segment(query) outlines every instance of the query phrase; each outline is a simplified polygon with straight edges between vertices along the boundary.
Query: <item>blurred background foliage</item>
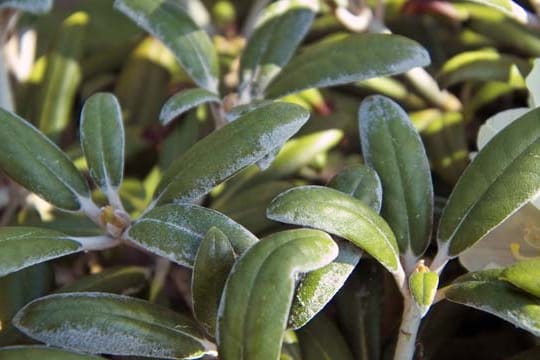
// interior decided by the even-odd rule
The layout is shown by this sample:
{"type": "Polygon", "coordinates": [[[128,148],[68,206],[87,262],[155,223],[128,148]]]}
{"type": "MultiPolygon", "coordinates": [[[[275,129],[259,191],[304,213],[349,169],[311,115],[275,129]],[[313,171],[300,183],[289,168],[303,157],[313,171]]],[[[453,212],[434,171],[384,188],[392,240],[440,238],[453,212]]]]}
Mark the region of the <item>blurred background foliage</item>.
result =
{"type": "MultiPolygon", "coordinates": [[[[215,189],[204,201],[207,206],[221,211],[261,237],[283,226],[265,218],[265,211],[272,197],[298,184],[325,184],[343,167],[361,162],[357,119],[358,103],[369,94],[383,94],[395,100],[408,112],[423,139],[433,171],[437,215],[476,148],[477,131],[487,118],[504,109],[528,106],[525,80],[535,57],[540,57],[540,24],[534,14],[540,7],[535,0],[517,2],[533,16],[530,21],[477,1],[388,0],[383,2],[369,1],[350,1],[344,14],[341,1],[324,1],[303,46],[347,32],[372,30],[383,23],[391,32],[413,38],[429,50],[432,61],[426,72],[413,70],[402,76],[378,78],[330,89],[311,89],[284,99],[304,106],[313,113],[307,125],[280,152],[272,165],[263,171],[251,166],[215,189]],[[362,26],[363,15],[374,18],[370,24],[362,26]]],[[[203,105],[164,127],[157,121],[164,102],[176,92],[195,86],[163,44],[143,32],[122,14],[112,9],[112,0],[65,1],[56,1],[52,12],[45,15],[21,14],[16,27],[4,27],[5,47],[14,92],[16,112],[36,125],[70,154],[81,170],[87,168],[78,145],[77,126],[82,103],[97,91],[113,91],[122,106],[126,130],[126,179],[120,193],[128,211],[135,217],[147,206],[161,174],[174,159],[214,128],[210,110],[203,105]]],[[[315,345],[337,359],[380,359],[390,357],[401,311],[393,279],[374,261],[364,259],[325,312],[297,333],[287,334],[282,359],[323,359],[323,352],[309,354],[315,345]]],[[[85,289],[137,294],[180,311],[187,309],[189,270],[174,266],[164,278],[148,275],[154,259],[132,248],[72,256],[50,263],[38,265],[0,279],[0,346],[28,340],[9,326],[9,318],[28,301],[80,279],[87,280],[100,274],[101,278],[85,289]]],[[[540,343],[533,336],[487,314],[445,302],[435,305],[422,326],[418,356],[422,359],[540,359],[540,343]]],[[[210,33],[218,51],[222,77],[220,93],[233,101],[238,80],[238,58],[246,43],[253,9],[268,1],[227,0],[181,1],[186,6],[193,19],[210,33]]],[[[0,190],[1,224],[41,225],[73,234],[89,235],[95,227],[84,218],[51,210],[48,205],[15,186],[0,190]]],[[[442,285],[464,272],[456,261],[448,266],[442,285]]],[[[97,189],[94,194],[97,201],[104,197],[97,189]]]]}

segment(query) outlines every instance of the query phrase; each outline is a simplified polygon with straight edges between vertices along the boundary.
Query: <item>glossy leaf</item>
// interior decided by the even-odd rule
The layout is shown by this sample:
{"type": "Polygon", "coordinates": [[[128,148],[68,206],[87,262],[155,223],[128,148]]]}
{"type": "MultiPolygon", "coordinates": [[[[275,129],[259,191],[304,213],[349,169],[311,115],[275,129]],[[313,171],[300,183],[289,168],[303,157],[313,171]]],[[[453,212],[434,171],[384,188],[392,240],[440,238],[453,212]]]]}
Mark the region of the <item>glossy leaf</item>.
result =
{"type": "Polygon", "coordinates": [[[248,250],[235,264],[228,278],[219,309],[217,333],[220,357],[224,360],[278,359],[282,341],[293,296],[296,279],[299,272],[309,272],[327,264],[337,256],[338,249],[331,237],[324,233],[316,230],[301,229],[276,233],[263,239],[248,250]]]}
{"type": "Polygon", "coordinates": [[[198,329],[195,322],[185,316],[142,300],[119,295],[94,292],[82,293],[56,294],[37,299],[21,309],[14,319],[15,326],[29,336],[50,345],[66,349],[98,354],[156,357],[169,359],[201,357],[207,350],[205,341],[198,329]]]}
{"type": "Polygon", "coordinates": [[[453,284],[443,289],[445,298],[453,302],[458,303],[484,311],[499,317],[515,325],[532,333],[536,336],[540,336],[540,300],[515,288],[509,284],[503,281],[492,280],[490,281],[466,281],[453,284]]]}
{"type": "Polygon", "coordinates": [[[327,317],[323,314],[320,314],[307,325],[298,331],[298,336],[300,341],[300,345],[302,350],[303,360],[353,360],[354,358],[349,347],[337,326],[327,317]]]}
{"type": "Polygon", "coordinates": [[[367,166],[361,165],[354,165],[344,169],[340,172],[329,182],[328,186],[347,194],[363,202],[376,212],[380,211],[382,204],[382,185],[379,177],[373,169],[367,166]]]}
{"type": "Polygon", "coordinates": [[[44,346],[13,346],[11,347],[0,348],[0,359],[5,360],[18,360],[29,359],[52,360],[95,360],[104,359],[104,358],[95,356],[76,353],[44,346]]]}
{"type": "Polygon", "coordinates": [[[523,290],[539,298],[540,298],[540,257],[528,260],[520,261],[509,267],[503,270],[500,276],[501,279],[509,282],[523,290]]]}
{"type": "Polygon", "coordinates": [[[433,187],[428,159],[421,139],[404,110],[397,104],[388,98],[380,96],[372,96],[363,101],[359,110],[359,123],[362,146],[362,153],[367,164],[377,172],[381,180],[384,195],[381,214],[388,223],[396,236],[400,252],[407,255],[410,267],[415,264],[415,257],[422,255],[429,243],[433,219],[433,187]]]}
{"type": "MultiPolygon", "coordinates": [[[[331,263],[306,275],[297,288],[294,301],[289,320],[289,326],[294,329],[301,328],[317,314],[336,294],[341,288],[360,260],[361,252],[354,244],[338,241],[339,256],[331,263]]],[[[365,166],[359,165],[344,170],[334,177],[330,183],[330,186],[357,199],[362,201],[378,213],[382,199],[381,185],[377,175],[373,170],[365,166]]]]}
{"type": "Polygon", "coordinates": [[[309,113],[299,106],[285,103],[273,103],[255,110],[241,117],[219,130],[214,132],[198,142],[172,164],[165,173],[156,191],[156,202],[160,204],[171,202],[187,202],[195,200],[208,192],[215,186],[243,168],[256,162],[283,144],[288,139],[296,133],[309,117],[309,113]]]}
{"type": "Polygon", "coordinates": [[[56,231],[30,227],[2,227],[0,231],[0,277],[35,264],[77,252],[82,250],[82,245],[64,234],[56,231]]]}
{"type": "Polygon", "coordinates": [[[150,274],[149,269],[143,267],[131,266],[106,269],[99,273],[85,276],[63,287],[56,291],[58,293],[81,292],[101,292],[123,294],[127,294],[134,293],[141,289],[146,283],[150,274]]]}
{"type": "Polygon", "coordinates": [[[14,114],[0,108],[0,167],[3,172],[28,189],[36,193],[54,205],[60,208],[75,211],[81,209],[83,201],[90,196],[87,183],[66,155],[53,143],[40,132],[26,121],[14,114]]]}
{"type": "Polygon", "coordinates": [[[209,334],[214,335],[215,332],[218,306],[227,277],[235,261],[235,255],[234,250],[227,236],[220,230],[216,227],[212,227],[202,240],[194,262],[192,278],[193,310],[197,320],[203,324],[209,334]]]}
{"type": "Polygon", "coordinates": [[[315,10],[308,2],[294,1],[278,2],[267,7],[261,16],[264,18],[249,39],[247,46],[242,55],[240,67],[241,83],[240,87],[241,91],[247,91],[250,97],[259,97],[269,83],[289,61],[297,47],[304,37],[311,25],[315,16],[315,10]]]}
{"type": "Polygon", "coordinates": [[[409,286],[410,292],[415,303],[420,308],[420,316],[424,317],[432,304],[437,291],[439,279],[437,272],[424,272],[420,271],[418,272],[413,272],[409,278],[409,286]]]}
{"type": "Polygon", "coordinates": [[[34,13],[40,13],[47,12],[51,10],[53,4],[53,0],[0,0],[0,9],[5,8],[12,8],[34,13]]]}
{"type": "Polygon", "coordinates": [[[81,145],[89,168],[89,174],[106,194],[117,191],[122,182],[124,167],[124,154],[125,138],[120,105],[114,94],[104,93],[99,93],[90,97],[85,103],[82,110],[80,130],[81,145]]]}
{"type": "Polygon", "coordinates": [[[198,88],[188,89],[177,93],[167,100],[162,109],[159,117],[162,124],[166,125],[170,123],[172,120],[186,112],[202,104],[210,102],[219,102],[220,98],[214,93],[204,89],[198,88]]]}
{"type": "Polygon", "coordinates": [[[166,258],[181,265],[192,267],[201,242],[208,231],[214,226],[219,228],[227,237],[230,241],[235,253],[239,255],[259,240],[243,227],[224,215],[216,211],[192,204],[170,204],[163,206],[157,207],[144,215],[135,222],[128,231],[129,239],[150,251],[166,258]]]}
{"type": "Polygon", "coordinates": [[[181,5],[172,0],[158,0],[154,1],[140,0],[116,0],[114,6],[128,16],[141,27],[159,39],[174,53],[184,69],[199,86],[214,93],[218,92],[218,83],[219,69],[216,51],[209,36],[201,29],[195,23],[186,13],[181,5]]]}
{"type": "Polygon", "coordinates": [[[396,35],[370,34],[357,34],[333,41],[327,41],[310,47],[294,58],[273,80],[266,91],[266,97],[275,98],[310,88],[334,86],[368,79],[374,77],[398,74],[419,66],[427,66],[430,61],[428,53],[422,47],[412,40],[396,35]]]}
{"type": "Polygon", "coordinates": [[[528,201],[537,195],[540,189],[540,174],[537,170],[540,165],[540,109],[536,109],[519,118],[494,137],[478,154],[455,186],[442,215],[440,223],[438,236],[439,246],[442,251],[447,251],[450,256],[455,256],[474,244],[528,201]]]}
{"type": "Polygon", "coordinates": [[[339,191],[320,186],[302,186],[286,191],[274,199],[267,211],[267,216],[271,219],[286,223],[317,228],[345,238],[371,255],[393,273],[397,272],[399,268],[399,259],[397,242],[390,228],[382,218],[361,201],[353,198],[339,191]]]}

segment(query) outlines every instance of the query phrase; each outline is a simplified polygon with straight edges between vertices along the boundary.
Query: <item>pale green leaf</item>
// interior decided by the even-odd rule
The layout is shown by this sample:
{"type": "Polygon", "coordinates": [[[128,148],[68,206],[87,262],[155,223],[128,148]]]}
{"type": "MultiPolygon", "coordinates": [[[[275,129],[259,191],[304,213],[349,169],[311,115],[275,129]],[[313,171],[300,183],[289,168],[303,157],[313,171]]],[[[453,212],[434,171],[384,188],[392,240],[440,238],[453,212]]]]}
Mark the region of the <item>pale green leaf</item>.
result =
{"type": "Polygon", "coordinates": [[[99,93],[90,97],[85,103],[83,107],[81,116],[80,133],[81,144],[88,166],[90,175],[99,187],[107,194],[117,191],[122,182],[124,167],[124,154],[125,138],[120,105],[114,95],[109,93],[99,93]]]}
{"type": "Polygon", "coordinates": [[[499,132],[511,123],[531,110],[528,108],[515,108],[511,109],[505,110],[494,115],[488,119],[486,121],[480,128],[478,132],[477,141],[477,147],[479,151],[499,132]]]}
{"type": "Polygon", "coordinates": [[[275,149],[284,144],[286,140],[293,136],[308,119],[309,113],[299,106],[285,103],[274,103],[262,107],[242,116],[233,122],[214,132],[198,142],[172,164],[164,174],[155,194],[156,202],[162,204],[169,202],[187,202],[195,200],[210,191],[213,187],[226,179],[238,171],[256,162],[275,149]]]}
{"type": "Polygon", "coordinates": [[[116,0],[114,6],[128,16],[141,27],[159,39],[174,53],[184,69],[199,86],[213,93],[217,93],[219,72],[217,53],[208,34],[198,27],[194,21],[187,15],[182,5],[172,0],[116,0]]]}
{"type": "Polygon", "coordinates": [[[51,360],[102,360],[105,358],[90,355],[80,354],[63,350],[51,348],[50,347],[33,345],[31,346],[15,346],[0,348],[0,359],[5,360],[24,360],[28,359],[51,360]]]}
{"type": "Polygon", "coordinates": [[[184,266],[192,267],[201,242],[208,231],[214,226],[219,228],[227,237],[230,241],[235,253],[239,255],[259,240],[243,227],[224,215],[216,211],[192,204],[170,204],[155,208],[138,219],[128,230],[129,239],[152,252],[184,266]]]}
{"type": "Polygon", "coordinates": [[[372,96],[363,101],[359,110],[359,123],[362,146],[362,153],[367,164],[375,170],[379,176],[382,184],[383,198],[381,215],[388,223],[396,236],[400,251],[409,258],[409,266],[415,263],[415,257],[421,256],[429,244],[431,234],[433,218],[433,188],[429,162],[421,139],[404,110],[397,104],[388,98],[381,96],[372,96]]]}
{"type": "Polygon", "coordinates": [[[194,262],[192,277],[192,285],[193,307],[195,316],[199,322],[203,324],[209,334],[214,335],[215,333],[218,306],[227,277],[235,261],[235,255],[234,250],[227,236],[220,230],[216,227],[212,227],[202,240],[194,262]]]}
{"type": "Polygon", "coordinates": [[[169,359],[202,357],[208,349],[207,344],[194,321],[187,317],[160,306],[141,300],[124,296],[95,292],[81,293],[57,294],[37,299],[21,309],[14,319],[15,326],[30,337],[50,345],[72,350],[96,354],[104,354],[128,356],[140,356],[169,359]]]}
{"type": "Polygon", "coordinates": [[[241,83],[240,87],[241,91],[247,91],[250,97],[257,98],[262,94],[269,83],[289,61],[295,50],[309,29],[315,16],[315,9],[306,2],[298,1],[281,1],[268,6],[262,15],[265,19],[258,26],[249,39],[241,58],[240,69],[241,83]]]}
{"type": "Polygon", "coordinates": [[[413,272],[409,278],[409,287],[413,300],[420,310],[420,315],[423,317],[428,311],[432,304],[436,294],[439,280],[438,274],[435,272],[424,272],[420,271],[418,272],[413,272]]]}
{"type": "Polygon", "coordinates": [[[39,263],[77,252],[82,250],[82,245],[65,234],[56,231],[31,227],[4,227],[0,229],[0,277],[30,266],[39,263]]]}
{"type": "Polygon", "coordinates": [[[220,98],[214,93],[204,89],[198,88],[188,89],[177,93],[167,100],[167,102],[163,105],[159,117],[162,124],[167,125],[174,119],[186,112],[202,104],[210,102],[219,102],[220,98]]]}
{"type": "Polygon", "coordinates": [[[267,211],[267,216],[271,219],[286,223],[317,228],[342,237],[350,241],[355,245],[364,250],[376,259],[392,273],[398,272],[400,268],[397,243],[395,237],[387,223],[371,209],[361,201],[339,191],[320,186],[301,186],[284,192],[274,199],[267,211]]]}
{"type": "Polygon", "coordinates": [[[438,234],[439,248],[450,256],[456,256],[474,244],[531,199],[537,196],[540,189],[540,173],[536,170],[540,169],[540,108],[529,112],[512,123],[493,138],[478,154],[466,170],[456,185],[442,214],[438,234]]]}
{"type": "Polygon", "coordinates": [[[309,272],[327,264],[337,256],[338,249],[331,237],[324,233],[316,230],[301,229],[281,232],[266,237],[249,249],[235,264],[228,278],[219,309],[217,334],[220,358],[224,360],[241,360],[278,359],[284,332],[286,328],[289,310],[293,297],[295,283],[299,272],[309,272]]]}
{"type": "Polygon", "coordinates": [[[532,108],[540,106],[540,58],[536,58],[533,63],[532,69],[526,78],[526,86],[529,92],[529,103],[532,108]]]}
{"type": "Polygon", "coordinates": [[[381,34],[355,34],[333,41],[328,41],[309,47],[292,59],[290,63],[276,76],[267,89],[266,96],[270,98],[277,98],[309,88],[334,86],[368,79],[374,77],[390,75],[401,73],[416,67],[429,65],[430,60],[427,51],[417,43],[401,36],[381,34]]]}
{"type": "Polygon", "coordinates": [[[523,290],[539,298],[540,298],[540,257],[528,260],[520,261],[502,271],[500,278],[501,279],[509,282],[523,290]]]}
{"type": "Polygon", "coordinates": [[[34,127],[23,119],[10,112],[0,109],[0,167],[3,172],[28,189],[36,193],[57,207],[73,211],[80,210],[89,196],[88,184],[69,159],[59,148],[34,127]]]}
{"type": "Polygon", "coordinates": [[[540,336],[540,299],[526,293],[503,281],[491,280],[467,281],[452,284],[447,287],[442,289],[446,299],[458,303],[495,315],[515,325],[532,333],[536,336],[540,336]]]}

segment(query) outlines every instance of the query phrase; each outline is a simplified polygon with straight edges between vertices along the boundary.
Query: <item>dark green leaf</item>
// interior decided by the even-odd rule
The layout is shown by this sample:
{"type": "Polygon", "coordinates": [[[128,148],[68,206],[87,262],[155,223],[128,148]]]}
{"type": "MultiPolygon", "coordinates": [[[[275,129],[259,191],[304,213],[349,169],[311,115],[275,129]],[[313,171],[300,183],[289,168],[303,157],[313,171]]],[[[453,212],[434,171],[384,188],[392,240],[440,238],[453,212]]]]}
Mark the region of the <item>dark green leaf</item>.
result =
{"type": "Polygon", "coordinates": [[[328,185],[333,188],[345,193],[363,202],[376,212],[379,212],[381,208],[383,196],[381,182],[379,177],[375,171],[369,167],[362,165],[355,165],[344,169],[333,178],[328,185]]]}
{"type": "Polygon", "coordinates": [[[300,345],[302,350],[303,360],[353,360],[354,358],[348,345],[336,325],[323,314],[319,314],[316,318],[309,322],[309,324],[298,331],[298,336],[300,341],[300,345]]]}
{"type": "Polygon", "coordinates": [[[25,187],[41,196],[57,207],[73,211],[80,210],[90,195],[87,183],[66,155],[53,143],[35,128],[27,122],[13,113],[0,109],[0,167],[6,174],[25,187]]]}
{"type": "Polygon", "coordinates": [[[5,360],[22,360],[29,359],[52,360],[96,360],[103,359],[105,358],[89,355],[79,354],[58,349],[56,349],[44,346],[14,346],[12,347],[0,348],[0,359],[5,360]]]}
{"type": "Polygon", "coordinates": [[[278,359],[282,341],[293,296],[295,283],[298,273],[311,271],[327,264],[337,256],[338,248],[328,234],[315,230],[301,229],[281,232],[264,238],[249,249],[235,264],[229,276],[220,305],[218,319],[218,338],[220,359],[228,360],[278,359]]]}
{"type": "Polygon", "coordinates": [[[77,252],[82,250],[82,245],[64,234],[56,231],[30,227],[4,227],[0,229],[0,277],[35,264],[77,252]]]}
{"type": "Polygon", "coordinates": [[[196,24],[186,13],[182,6],[173,0],[156,0],[152,1],[142,0],[116,0],[114,6],[128,16],[141,27],[162,41],[174,53],[185,70],[199,86],[213,93],[217,93],[219,71],[217,55],[216,51],[209,36],[201,29],[196,24]]]}
{"type": "Polygon", "coordinates": [[[227,237],[230,241],[236,254],[240,254],[259,240],[243,227],[219,212],[192,204],[170,204],[155,208],[136,221],[127,232],[130,239],[150,251],[164,257],[181,265],[192,267],[201,242],[208,231],[214,226],[219,228],[227,237]]]}
{"type": "Polygon", "coordinates": [[[310,47],[294,58],[274,79],[269,86],[266,93],[268,98],[275,98],[313,87],[325,87],[339,85],[368,79],[374,77],[390,75],[401,73],[416,67],[429,65],[430,60],[427,51],[415,42],[409,39],[397,35],[375,34],[357,34],[333,41],[327,41],[310,47]]]}
{"type": "Polygon", "coordinates": [[[503,281],[493,280],[489,281],[468,281],[456,283],[442,289],[446,298],[451,301],[481,310],[490,313],[532,333],[536,336],[540,336],[540,299],[526,293],[503,281]]]}
{"type": "Polygon", "coordinates": [[[443,212],[439,227],[438,240],[441,251],[447,251],[449,256],[456,256],[474,244],[528,201],[537,195],[540,189],[540,172],[536,171],[540,168],[540,109],[535,109],[516,120],[493,138],[474,159],[456,185],[443,212]]]}
{"type": "Polygon", "coordinates": [[[218,306],[227,277],[234,263],[235,259],[234,249],[226,235],[216,227],[212,227],[202,240],[193,265],[192,282],[193,305],[194,313],[198,321],[204,325],[210,335],[214,335],[215,333],[218,306]]]}
{"type": "MultiPolygon", "coordinates": [[[[349,242],[338,242],[339,256],[331,263],[306,275],[299,285],[297,289],[288,325],[294,329],[302,327],[330,301],[343,285],[360,260],[361,251],[349,242]]],[[[341,171],[329,184],[336,189],[352,196],[368,205],[375,211],[379,211],[382,198],[381,185],[375,172],[367,167],[360,165],[341,171]],[[367,204],[366,200],[372,202],[367,204]]]]}
{"type": "Polygon", "coordinates": [[[154,357],[170,359],[200,357],[208,350],[206,342],[199,331],[194,321],[170,310],[145,301],[124,296],[102,293],[81,293],[55,294],[35,300],[21,309],[14,319],[14,325],[31,337],[47,344],[70,350],[81,351],[96,354],[104,353],[113,355],[154,357]]]}
{"type": "Polygon", "coordinates": [[[123,294],[128,294],[133,293],[139,290],[144,286],[150,276],[148,268],[133,266],[127,267],[122,267],[107,269],[99,273],[86,276],[79,279],[74,282],[63,287],[56,291],[57,293],[80,292],[90,291],[123,294]]]}
{"type": "Polygon", "coordinates": [[[309,117],[309,113],[299,106],[286,103],[273,103],[255,110],[243,116],[201,140],[175,161],[165,173],[156,191],[155,200],[158,204],[170,202],[187,202],[192,201],[207,193],[215,186],[243,168],[256,162],[283,144],[288,139],[296,133],[309,117]]]}
{"type": "Polygon", "coordinates": [[[81,145],[89,168],[89,173],[94,180],[106,194],[117,191],[122,182],[124,167],[124,147],[125,143],[121,109],[116,97],[112,94],[106,93],[99,93],[90,97],[86,102],[82,110],[80,130],[81,145]]]}
{"type": "Polygon", "coordinates": [[[274,220],[291,224],[314,227],[345,238],[371,255],[387,268],[390,272],[395,273],[400,270],[397,242],[390,228],[382,218],[361,201],[336,190],[320,186],[303,186],[289,190],[275,198],[268,209],[267,216],[274,220]]]}
{"type": "Polygon", "coordinates": [[[372,96],[362,102],[359,112],[359,123],[362,146],[362,153],[367,164],[375,170],[380,177],[384,194],[381,214],[388,223],[396,236],[401,254],[407,254],[408,267],[414,266],[416,257],[421,256],[429,243],[432,228],[433,216],[433,190],[429,162],[420,137],[403,109],[391,100],[381,96],[372,96]]]}
{"type": "Polygon", "coordinates": [[[283,2],[269,6],[262,15],[264,18],[250,38],[241,58],[240,70],[241,80],[240,90],[248,93],[250,97],[257,98],[262,94],[269,83],[289,61],[295,50],[304,37],[310,27],[315,15],[315,10],[304,2],[289,1],[285,7],[283,2]]]}
{"type": "Polygon", "coordinates": [[[214,93],[204,89],[198,88],[188,89],[177,93],[167,100],[163,107],[159,116],[161,123],[165,125],[169,124],[172,120],[199,105],[210,102],[219,102],[220,98],[214,93]]]}

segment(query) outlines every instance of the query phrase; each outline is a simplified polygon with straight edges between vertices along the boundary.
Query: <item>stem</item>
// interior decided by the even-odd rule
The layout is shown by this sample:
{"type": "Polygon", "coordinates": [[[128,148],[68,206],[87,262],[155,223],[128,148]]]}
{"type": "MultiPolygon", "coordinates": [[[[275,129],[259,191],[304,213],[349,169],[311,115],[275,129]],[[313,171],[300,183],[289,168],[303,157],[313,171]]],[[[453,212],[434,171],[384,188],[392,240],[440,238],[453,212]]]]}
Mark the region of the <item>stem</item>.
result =
{"type": "Polygon", "coordinates": [[[109,187],[106,195],[109,203],[113,208],[117,210],[121,210],[122,212],[126,213],[122,202],[120,198],[119,193],[117,188],[111,188],[109,187]]]}
{"type": "Polygon", "coordinates": [[[155,271],[153,279],[150,286],[149,297],[149,301],[155,303],[165,283],[166,277],[171,267],[171,262],[164,258],[158,258],[156,262],[155,271]]]}
{"type": "Polygon", "coordinates": [[[413,359],[416,348],[416,339],[421,320],[419,309],[411,298],[408,289],[407,292],[404,296],[404,307],[402,321],[400,327],[398,340],[394,355],[394,360],[409,360],[413,359]]]}
{"type": "Polygon", "coordinates": [[[214,118],[215,126],[216,130],[219,129],[227,124],[227,122],[225,119],[225,111],[222,103],[211,103],[210,105],[210,109],[214,118]]]}
{"type": "Polygon", "coordinates": [[[442,243],[444,244],[439,243],[439,248],[435,257],[432,262],[429,266],[431,271],[435,272],[440,275],[446,265],[450,259],[448,255],[448,243],[442,243]]]}
{"type": "Polygon", "coordinates": [[[85,237],[70,237],[70,238],[82,244],[84,251],[103,250],[111,248],[116,246],[121,243],[120,239],[115,239],[109,236],[105,235],[99,235],[101,236],[85,237]]]}
{"type": "Polygon", "coordinates": [[[79,198],[79,202],[81,203],[81,207],[80,211],[83,213],[97,225],[101,228],[104,226],[100,220],[100,214],[101,212],[97,205],[89,198],[81,198],[83,197],[79,198]]]}

